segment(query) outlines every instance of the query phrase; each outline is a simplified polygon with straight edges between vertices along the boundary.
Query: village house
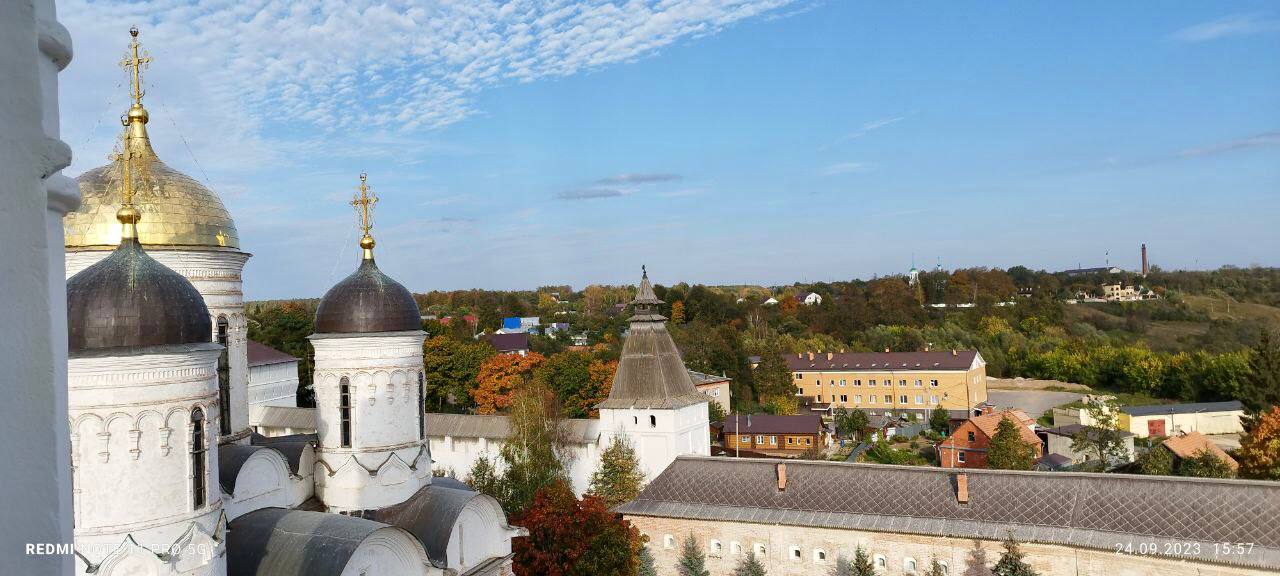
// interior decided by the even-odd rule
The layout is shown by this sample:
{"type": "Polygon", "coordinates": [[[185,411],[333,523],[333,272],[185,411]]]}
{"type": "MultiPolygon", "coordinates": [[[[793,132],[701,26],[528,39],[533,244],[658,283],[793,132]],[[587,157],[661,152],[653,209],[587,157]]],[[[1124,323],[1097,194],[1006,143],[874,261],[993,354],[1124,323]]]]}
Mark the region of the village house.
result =
{"type": "Polygon", "coordinates": [[[500,354],[516,354],[524,356],[529,352],[529,340],[528,333],[524,332],[516,332],[514,333],[497,333],[483,336],[482,339],[490,344],[500,354]]]}
{"type": "Polygon", "coordinates": [[[824,447],[826,443],[826,435],[821,418],[815,415],[728,414],[725,419],[722,435],[722,445],[726,453],[732,454],[735,449],[766,453],[800,453],[815,447],[824,447]]]}
{"type": "MultiPolygon", "coordinates": [[[[1083,463],[1097,461],[1097,454],[1089,450],[1079,451],[1072,449],[1077,435],[1091,435],[1102,431],[1097,427],[1078,424],[1068,424],[1049,428],[1040,428],[1035,432],[1043,439],[1045,447],[1045,459],[1054,459],[1055,467],[1079,465],[1083,463]]],[[[1124,448],[1125,457],[1107,463],[1107,469],[1133,461],[1135,457],[1134,434],[1123,431],[1118,431],[1124,448]]]]}
{"type": "Polygon", "coordinates": [[[1191,432],[1165,439],[1160,445],[1151,449],[1166,449],[1174,455],[1175,467],[1183,460],[1194,458],[1204,452],[1208,452],[1224,462],[1233,470],[1238,470],[1238,462],[1204,435],[1198,432],[1191,432]]]}
{"type": "Polygon", "coordinates": [[[697,390],[707,396],[713,402],[720,406],[724,413],[728,413],[731,409],[731,385],[732,379],[723,375],[718,376],[689,370],[689,374],[697,390]]]}
{"type": "Polygon", "coordinates": [[[1000,412],[990,411],[979,416],[975,416],[959,426],[937,446],[940,466],[947,468],[987,468],[987,455],[992,437],[996,434],[998,427],[1002,419],[1010,419],[1016,424],[1024,442],[1032,446],[1035,460],[1039,460],[1044,454],[1043,447],[1039,438],[1035,432],[1035,421],[1020,410],[1007,410],[1000,412]]]}
{"type": "Polygon", "coordinates": [[[938,406],[948,410],[963,410],[968,415],[987,400],[985,362],[976,350],[943,350],[915,352],[811,352],[788,355],[786,359],[798,396],[809,400],[811,405],[830,404],[829,408],[861,409],[871,415],[926,418],[938,406]]]}

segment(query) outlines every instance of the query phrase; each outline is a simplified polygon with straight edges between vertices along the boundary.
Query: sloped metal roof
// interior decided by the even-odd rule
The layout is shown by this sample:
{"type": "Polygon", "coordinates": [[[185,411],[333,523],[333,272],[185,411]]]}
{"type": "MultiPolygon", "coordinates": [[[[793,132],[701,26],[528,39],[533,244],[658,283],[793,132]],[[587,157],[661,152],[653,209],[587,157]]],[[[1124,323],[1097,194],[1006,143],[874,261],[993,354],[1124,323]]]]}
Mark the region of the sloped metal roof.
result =
{"type": "Polygon", "coordinates": [[[240,516],[228,523],[227,546],[227,576],[339,576],[361,542],[378,530],[389,526],[378,522],[344,515],[276,508],[263,508],[240,516]]]}
{"type": "Polygon", "coordinates": [[[851,372],[864,371],[906,371],[967,370],[973,363],[978,354],[976,350],[902,352],[824,352],[787,354],[785,358],[789,369],[794,372],[813,371],[847,371],[851,372]]]}
{"type": "Polygon", "coordinates": [[[778,491],[776,460],[681,456],[654,480],[633,501],[616,508],[619,513],[634,515],[854,529],[954,537],[1001,539],[1010,528],[1020,540],[1110,550],[1121,542],[1201,542],[1199,555],[1178,558],[1280,570],[1280,483],[1112,474],[1057,473],[951,469],[826,462],[786,461],[786,489],[778,491]],[[1213,542],[1254,542],[1252,554],[1216,554],[1213,542]],[[956,476],[966,473],[969,503],[960,504],[956,497],[956,476]]]}
{"type": "Polygon", "coordinates": [[[380,509],[359,512],[357,516],[405,529],[422,543],[433,565],[440,568],[448,567],[447,548],[452,531],[458,517],[469,502],[481,495],[468,488],[436,484],[434,480],[432,484],[423,487],[403,503],[380,509]]]}

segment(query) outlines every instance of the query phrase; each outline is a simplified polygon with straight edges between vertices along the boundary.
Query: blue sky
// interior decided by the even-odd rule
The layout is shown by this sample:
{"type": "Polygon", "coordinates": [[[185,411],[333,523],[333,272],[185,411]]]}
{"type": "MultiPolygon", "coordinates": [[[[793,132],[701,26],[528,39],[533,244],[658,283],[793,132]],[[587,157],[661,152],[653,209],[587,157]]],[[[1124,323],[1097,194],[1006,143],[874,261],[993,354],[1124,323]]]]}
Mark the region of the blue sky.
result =
{"type": "Polygon", "coordinates": [[[1104,263],[1136,267],[1139,243],[1148,242],[1153,262],[1170,269],[1280,263],[1280,5],[1273,3],[882,3],[767,0],[667,0],[662,2],[512,3],[325,2],[301,7],[267,0],[127,3],[75,0],[58,6],[76,41],[76,59],[62,78],[63,134],[78,154],[70,175],[102,163],[116,134],[115,118],[126,106],[118,60],[134,23],[155,60],[147,75],[151,133],[162,158],[219,191],[237,221],[244,250],[254,253],[244,276],[247,298],[317,297],[357,264],[356,231],[347,201],[364,169],[380,197],[374,233],[381,267],[415,291],[467,288],[514,289],[550,284],[631,283],[643,262],[659,283],[789,283],[902,273],[915,257],[919,265],[1061,268],[1104,263]]]}

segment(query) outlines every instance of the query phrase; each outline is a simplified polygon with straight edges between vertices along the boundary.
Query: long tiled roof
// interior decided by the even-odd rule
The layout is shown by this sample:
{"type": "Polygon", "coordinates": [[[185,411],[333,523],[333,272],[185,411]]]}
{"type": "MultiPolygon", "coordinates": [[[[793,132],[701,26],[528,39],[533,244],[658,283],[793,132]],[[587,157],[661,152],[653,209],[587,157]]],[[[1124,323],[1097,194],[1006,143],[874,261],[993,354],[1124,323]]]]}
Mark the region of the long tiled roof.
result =
{"type": "Polygon", "coordinates": [[[778,491],[777,460],[681,456],[631,501],[616,510],[628,515],[835,528],[965,538],[1001,539],[1011,529],[1019,540],[1109,550],[1126,542],[1201,542],[1199,557],[1190,559],[1280,570],[1280,483],[1106,474],[966,470],[826,462],[786,461],[786,490],[778,491]],[[1254,542],[1252,554],[1215,555],[1214,542],[1254,542]],[[967,474],[968,504],[957,502],[956,476],[967,474]]]}
{"type": "Polygon", "coordinates": [[[824,352],[790,354],[785,356],[789,369],[794,372],[807,371],[855,371],[966,370],[971,366],[978,354],[975,350],[946,351],[908,352],[824,352]]]}
{"type": "Polygon", "coordinates": [[[725,418],[724,429],[727,434],[819,434],[822,429],[821,417],[815,414],[803,415],[781,415],[759,414],[748,415],[736,414],[730,414],[725,418]]]}

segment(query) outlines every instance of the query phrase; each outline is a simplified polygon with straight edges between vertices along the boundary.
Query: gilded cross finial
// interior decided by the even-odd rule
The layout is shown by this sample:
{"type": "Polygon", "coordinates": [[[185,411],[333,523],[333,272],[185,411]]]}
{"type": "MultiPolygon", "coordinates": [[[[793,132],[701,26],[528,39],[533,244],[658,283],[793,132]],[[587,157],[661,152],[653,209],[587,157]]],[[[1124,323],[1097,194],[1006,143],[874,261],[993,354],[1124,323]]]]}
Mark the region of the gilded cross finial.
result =
{"type": "Polygon", "coordinates": [[[119,64],[124,68],[130,71],[131,77],[131,95],[135,107],[141,107],[141,100],[145,93],[142,87],[142,71],[152,60],[142,48],[137,39],[139,32],[135,25],[129,31],[132,38],[124,59],[119,64]]]}
{"type": "Polygon", "coordinates": [[[367,184],[367,173],[361,172],[359,192],[349,204],[355,208],[358,220],[358,224],[363,234],[360,240],[360,245],[363,250],[364,259],[372,259],[372,249],[376,243],[369,233],[373,225],[372,216],[372,210],[378,201],[377,196],[367,184]]]}

